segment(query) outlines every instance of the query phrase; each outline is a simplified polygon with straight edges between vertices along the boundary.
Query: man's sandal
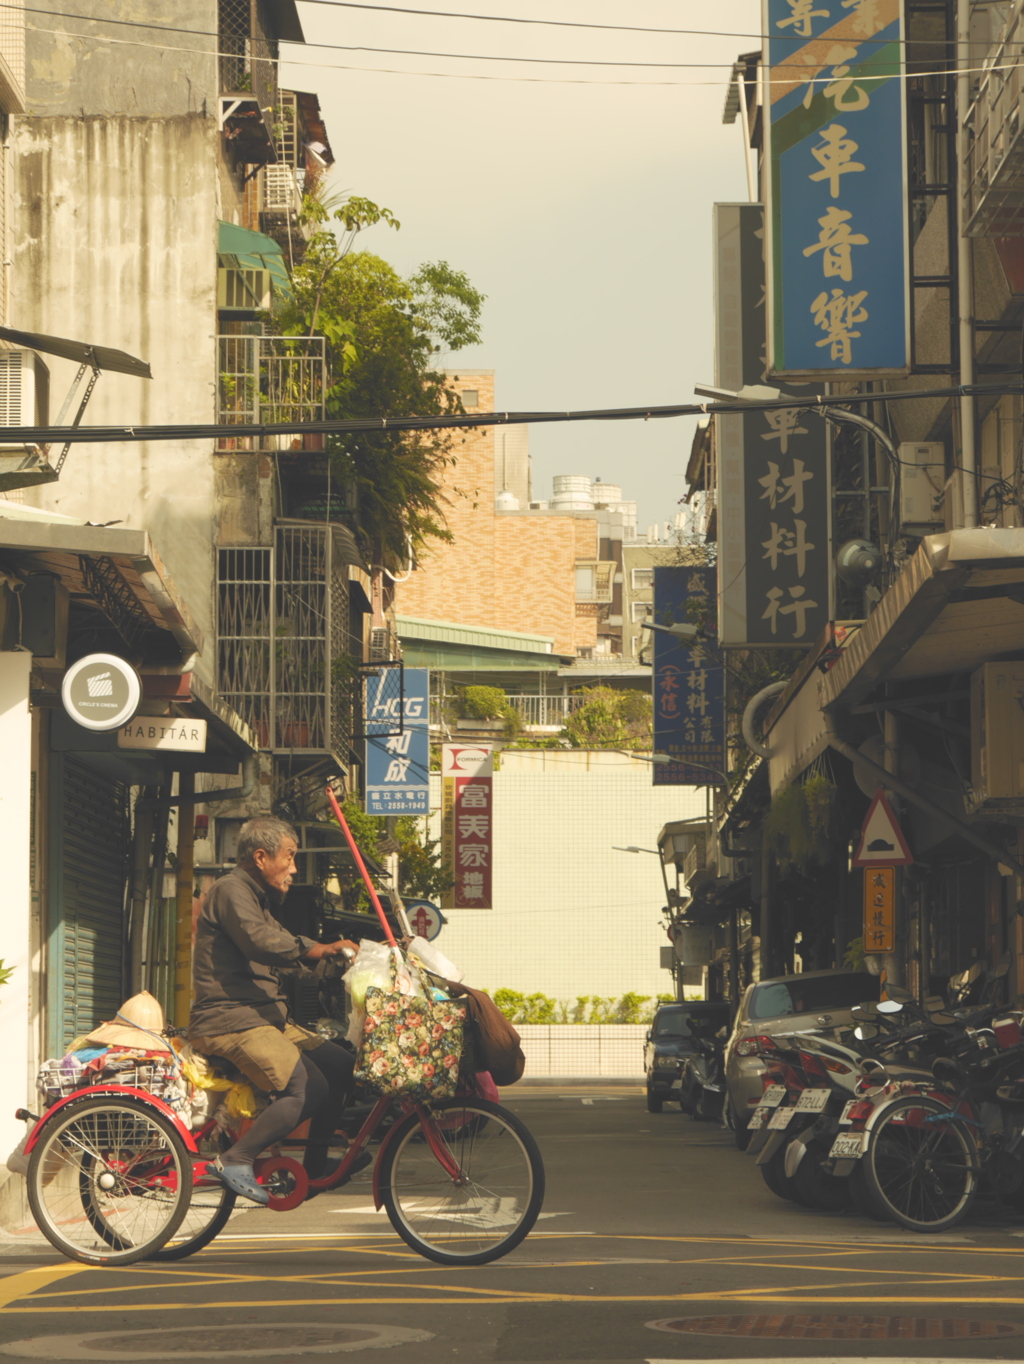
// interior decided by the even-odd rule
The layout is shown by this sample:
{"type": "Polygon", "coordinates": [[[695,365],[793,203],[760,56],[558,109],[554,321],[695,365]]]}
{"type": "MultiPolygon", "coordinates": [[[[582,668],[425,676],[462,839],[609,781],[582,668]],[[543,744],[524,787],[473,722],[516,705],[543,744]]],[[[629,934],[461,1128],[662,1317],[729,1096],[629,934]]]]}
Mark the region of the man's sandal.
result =
{"type": "Polygon", "coordinates": [[[251,1166],[240,1164],[224,1165],[219,1157],[215,1162],[207,1163],[207,1172],[236,1194],[261,1206],[268,1206],[270,1199],[269,1191],[257,1182],[251,1166]]]}

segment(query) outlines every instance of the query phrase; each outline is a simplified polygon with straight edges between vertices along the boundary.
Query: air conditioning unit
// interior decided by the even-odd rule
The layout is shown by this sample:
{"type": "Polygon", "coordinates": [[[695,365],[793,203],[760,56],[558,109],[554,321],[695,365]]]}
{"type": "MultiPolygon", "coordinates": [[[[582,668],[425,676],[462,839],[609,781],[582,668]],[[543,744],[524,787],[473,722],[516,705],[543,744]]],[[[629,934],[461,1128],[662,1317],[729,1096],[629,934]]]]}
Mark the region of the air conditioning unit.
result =
{"type": "Polygon", "coordinates": [[[34,443],[13,443],[4,441],[2,427],[47,426],[49,421],[49,369],[38,353],[26,349],[16,348],[0,352],[0,452],[22,454],[35,449],[34,443]]]}
{"type": "Polygon", "coordinates": [[[271,274],[269,270],[256,268],[222,267],[218,269],[218,309],[225,311],[243,311],[250,312],[270,309],[272,302],[271,274]]]}
{"type": "Polygon", "coordinates": [[[902,529],[911,534],[930,534],[942,530],[944,522],[945,448],[941,442],[916,443],[904,442],[897,448],[900,461],[900,520],[902,529]]]}
{"type": "Polygon", "coordinates": [[[972,768],[972,812],[984,807],[993,810],[1018,807],[1024,796],[1024,662],[985,663],[972,675],[970,688],[972,768]]]}
{"type": "Polygon", "coordinates": [[[384,662],[391,660],[391,632],[389,626],[371,626],[369,646],[370,662],[384,662]]]}

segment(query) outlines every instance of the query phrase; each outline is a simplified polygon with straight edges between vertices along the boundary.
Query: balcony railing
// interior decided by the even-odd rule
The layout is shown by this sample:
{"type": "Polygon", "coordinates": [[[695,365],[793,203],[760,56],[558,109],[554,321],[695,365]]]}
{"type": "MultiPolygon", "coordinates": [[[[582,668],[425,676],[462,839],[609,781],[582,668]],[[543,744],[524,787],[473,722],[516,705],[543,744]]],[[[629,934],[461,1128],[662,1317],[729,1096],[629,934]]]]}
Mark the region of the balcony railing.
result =
{"type": "MultiPolygon", "coordinates": [[[[505,697],[509,705],[521,715],[526,728],[561,729],[571,714],[586,702],[582,695],[512,694],[505,697]]],[[[450,694],[442,698],[436,695],[431,698],[431,725],[441,726],[446,714],[450,716],[456,712],[459,700],[458,694],[450,694]]]]}
{"type": "MultiPolygon", "coordinates": [[[[304,423],[322,420],[325,412],[326,362],[324,338],[231,335],[218,337],[217,423],[226,426],[280,423],[304,423]]],[[[320,448],[323,439],[288,435],[276,437],[220,437],[217,447],[219,451],[265,449],[320,448]]]]}

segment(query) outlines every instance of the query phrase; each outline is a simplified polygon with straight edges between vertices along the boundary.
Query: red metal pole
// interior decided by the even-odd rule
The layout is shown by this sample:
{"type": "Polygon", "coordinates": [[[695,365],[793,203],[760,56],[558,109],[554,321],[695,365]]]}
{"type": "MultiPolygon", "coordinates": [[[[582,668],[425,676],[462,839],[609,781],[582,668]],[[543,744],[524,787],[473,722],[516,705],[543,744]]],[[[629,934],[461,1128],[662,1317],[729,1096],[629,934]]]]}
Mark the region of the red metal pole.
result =
{"type": "Polygon", "coordinates": [[[386,916],[361,854],[332,788],[328,786],[325,791],[336,818],[343,832],[389,943],[393,948],[398,945],[394,937],[386,916]]]}

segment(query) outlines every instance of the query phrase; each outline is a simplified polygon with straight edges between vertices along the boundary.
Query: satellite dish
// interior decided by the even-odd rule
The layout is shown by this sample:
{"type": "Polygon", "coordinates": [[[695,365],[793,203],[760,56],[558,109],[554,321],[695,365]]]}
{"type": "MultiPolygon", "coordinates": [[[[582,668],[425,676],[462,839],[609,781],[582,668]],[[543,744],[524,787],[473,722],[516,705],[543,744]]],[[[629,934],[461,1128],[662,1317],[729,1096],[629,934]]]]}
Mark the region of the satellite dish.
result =
{"type": "Polygon", "coordinates": [[[848,585],[856,587],[866,587],[882,565],[882,553],[872,542],[862,539],[847,541],[836,554],[836,571],[841,580],[848,585]]]}

